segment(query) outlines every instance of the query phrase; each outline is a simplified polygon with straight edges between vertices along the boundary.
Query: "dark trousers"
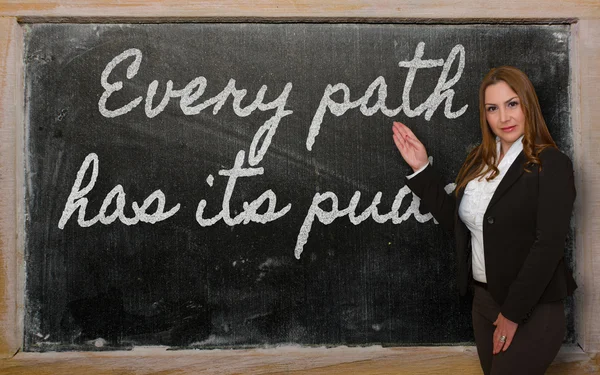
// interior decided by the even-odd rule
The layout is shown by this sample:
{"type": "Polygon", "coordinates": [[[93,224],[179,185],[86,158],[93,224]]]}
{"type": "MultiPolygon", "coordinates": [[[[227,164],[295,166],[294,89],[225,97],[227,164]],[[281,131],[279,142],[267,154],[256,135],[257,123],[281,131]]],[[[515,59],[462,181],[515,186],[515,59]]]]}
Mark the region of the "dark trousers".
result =
{"type": "Polygon", "coordinates": [[[566,332],[566,321],[562,301],[540,304],[536,306],[527,322],[519,325],[512,342],[507,351],[493,355],[493,335],[495,328],[493,324],[500,312],[500,308],[486,289],[476,285],[473,303],[472,315],[475,339],[479,358],[485,375],[516,375],[520,374],[529,375],[543,375],[559,351],[566,332]]]}

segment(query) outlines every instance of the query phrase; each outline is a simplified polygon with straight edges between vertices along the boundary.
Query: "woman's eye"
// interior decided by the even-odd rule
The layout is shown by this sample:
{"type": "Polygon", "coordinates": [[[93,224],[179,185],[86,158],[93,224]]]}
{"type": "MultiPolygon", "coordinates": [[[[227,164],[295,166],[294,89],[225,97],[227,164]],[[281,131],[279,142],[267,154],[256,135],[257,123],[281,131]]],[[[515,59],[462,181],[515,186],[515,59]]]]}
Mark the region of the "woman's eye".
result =
{"type": "Polygon", "coordinates": [[[487,111],[490,112],[492,112],[496,110],[496,107],[494,106],[489,106],[488,108],[487,106],[487,111]]]}
{"type": "Polygon", "coordinates": [[[512,101],[508,103],[508,107],[511,108],[517,107],[520,104],[516,101],[512,101]]]}

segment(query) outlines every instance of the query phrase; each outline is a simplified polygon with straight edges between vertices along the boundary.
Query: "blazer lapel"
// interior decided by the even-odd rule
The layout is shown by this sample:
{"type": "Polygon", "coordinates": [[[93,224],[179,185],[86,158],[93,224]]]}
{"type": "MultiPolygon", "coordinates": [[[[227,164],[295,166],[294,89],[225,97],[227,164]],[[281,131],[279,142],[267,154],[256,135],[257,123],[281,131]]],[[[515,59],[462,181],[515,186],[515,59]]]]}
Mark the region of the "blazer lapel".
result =
{"type": "Polygon", "coordinates": [[[457,283],[460,295],[464,296],[467,292],[471,273],[472,264],[470,232],[459,217],[458,212],[461,202],[464,196],[465,187],[459,191],[456,198],[455,217],[455,232],[458,274],[457,283]]]}
{"type": "Polygon", "coordinates": [[[505,175],[499,184],[494,193],[488,206],[488,209],[494,205],[504,194],[519,178],[522,174],[524,172],[523,163],[525,157],[523,150],[514,161],[505,175]]]}

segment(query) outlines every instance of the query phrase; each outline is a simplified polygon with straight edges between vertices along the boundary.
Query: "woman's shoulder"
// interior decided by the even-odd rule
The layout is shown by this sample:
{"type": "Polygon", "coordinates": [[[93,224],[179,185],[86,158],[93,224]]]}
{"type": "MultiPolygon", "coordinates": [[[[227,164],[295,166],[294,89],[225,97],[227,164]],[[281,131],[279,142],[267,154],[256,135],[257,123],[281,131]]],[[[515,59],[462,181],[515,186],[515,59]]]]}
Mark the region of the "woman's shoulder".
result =
{"type": "Polygon", "coordinates": [[[539,153],[538,157],[543,161],[545,160],[552,161],[561,161],[565,162],[567,161],[571,161],[569,157],[564,153],[557,148],[555,147],[546,147],[539,153]]]}
{"type": "Polygon", "coordinates": [[[555,147],[546,147],[537,155],[540,160],[542,168],[546,167],[557,168],[565,168],[572,169],[572,162],[570,158],[564,153],[555,147]]]}

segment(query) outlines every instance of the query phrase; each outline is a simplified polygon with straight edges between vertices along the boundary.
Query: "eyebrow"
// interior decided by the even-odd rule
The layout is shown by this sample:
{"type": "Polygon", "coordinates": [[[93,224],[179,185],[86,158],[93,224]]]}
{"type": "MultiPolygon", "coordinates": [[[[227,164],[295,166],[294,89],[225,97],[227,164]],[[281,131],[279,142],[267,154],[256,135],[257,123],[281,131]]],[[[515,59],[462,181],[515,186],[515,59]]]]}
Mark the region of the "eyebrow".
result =
{"type": "MultiPolygon", "coordinates": [[[[513,100],[516,99],[518,99],[518,96],[514,96],[516,97],[513,97],[504,102],[504,104],[508,103],[513,100]]],[[[491,103],[486,103],[483,105],[495,105],[497,104],[491,103]]]]}

